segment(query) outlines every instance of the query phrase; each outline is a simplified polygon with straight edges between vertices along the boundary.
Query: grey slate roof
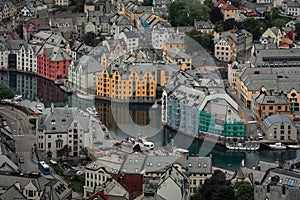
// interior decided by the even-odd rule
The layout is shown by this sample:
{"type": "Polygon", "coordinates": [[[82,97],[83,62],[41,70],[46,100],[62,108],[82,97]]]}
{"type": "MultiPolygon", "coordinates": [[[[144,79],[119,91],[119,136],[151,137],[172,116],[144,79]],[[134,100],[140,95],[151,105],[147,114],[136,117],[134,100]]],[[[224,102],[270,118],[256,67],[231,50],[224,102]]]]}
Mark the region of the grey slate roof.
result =
{"type": "Polygon", "coordinates": [[[270,115],[272,116],[268,116],[263,122],[263,126],[267,128],[265,129],[267,129],[273,125],[273,124],[278,123],[284,122],[289,124],[293,125],[293,123],[289,117],[282,115],[270,115]]]}
{"type": "Polygon", "coordinates": [[[0,199],[3,200],[21,199],[26,199],[26,198],[18,189],[15,185],[12,185],[11,187],[2,194],[0,195],[0,199]]]}
{"type": "Polygon", "coordinates": [[[87,55],[85,55],[83,56],[75,62],[78,62],[75,64],[80,65],[81,65],[83,69],[84,72],[86,73],[90,73],[101,72],[104,68],[104,66],[99,63],[96,59],[91,56],[87,55]]]}
{"type": "Polygon", "coordinates": [[[178,48],[170,48],[166,53],[166,54],[174,59],[191,59],[190,56],[185,53],[185,52],[178,48]]]}
{"type": "Polygon", "coordinates": [[[49,44],[45,43],[41,48],[38,53],[38,55],[42,55],[44,50],[45,49],[46,49],[47,55],[51,60],[56,62],[58,61],[71,60],[72,58],[64,51],[59,47],[49,44]]]}
{"type": "Polygon", "coordinates": [[[5,170],[6,172],[8,167],[9,168],[11,169],[9,170],[16,171],[18,170],[18,166],[14,163],[5,155],[0,155],[0,170],[2,171],[4,167],[6,168],[5,170]]]}
{"type": "Polygon", "coordinates": [[[207,174],[211,174],[212,172],[212,162],[211,158],[207,157],[180,157],[179,159],[174,162],[177,163],[181,165],[184,168],[188,169],[187,172],[188,174],[192,173],[207,174]]]}
{"type": "Polygon", "coordinates": [[[281,94],[277,95],[273,94],[275,95],[270,94],[270,92],[260,92],[253,96],[253,99],[260,104],[290,104],[289,100],[285,95],[281,94]]]}

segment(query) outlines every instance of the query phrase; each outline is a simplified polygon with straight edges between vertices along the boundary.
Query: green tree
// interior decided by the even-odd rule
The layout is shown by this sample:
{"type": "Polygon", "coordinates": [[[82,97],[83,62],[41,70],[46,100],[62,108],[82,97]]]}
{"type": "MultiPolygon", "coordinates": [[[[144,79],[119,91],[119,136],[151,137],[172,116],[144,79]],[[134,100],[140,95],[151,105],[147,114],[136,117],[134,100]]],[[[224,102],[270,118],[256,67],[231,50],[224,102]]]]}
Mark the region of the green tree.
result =
{"type": "Polygon", "coordinates": [[[14,91],[9,87],[5,85],[0,84],[0,97],[1,101],[3,99],[12,99],[15,95],[14,91]]]}
{"type": "Polygon", "coordinates": [[[260,37],[264,32],[267,28],[265,24],[261,21],[252,18],[248,18],[241,23],[241,28],[246,30],[251,33],[252,33],[253,37],[254,40],[258,40],[260,37]]]}
{"type": "Polygon", "coordinates": [[[235,200],[236,198],[235,199],[235,194],[234,190],[231,186],[225,185],[221,185],[223,186],[218,187],[218,189],[212,193],[212,195],[211,199],[214,200],[235,200]]]}
{"type": "Polygon", "coordinates": [[[212,8],[210,12],[210,19],[213,24],[217,23],[218,22],[223,22],[224,18],[223,14],[221,12],[220,8],[212,8]]]}
{"type": "Polygon", "coordinates": [[[214,2],[213,4],[212,0],[204,0],[203,4],[210,8],[211,9],[213,9],[214,2]]]}
{"type": "Polygon", "coordinates": [[[15,30],[17,34],[18,34],[21,39],[23,38],[23,24],[18,24],[18,25],[15,30]]]}
{"type": "Polygon", "coordinates": [[[226,182],[226,177],[224,173],[222,171],[218,170],[216,170],[212,176],[211,178],[205,180],[204,185],[203,183],[201,190],[200,188],[200,192],[201,200],[212,200],[212,197],[213,193],[217,192],[218,188],[222,186],[227,186],[228,184],[227,180],[226,182]]]}
{"type": "Polygon", "coordinates": [[[200,20],[208,20],[209,18],[210,8],[205,5],[201,4],[198,0],[175,0],[170,4],[169,9],[168,21],[174,26],[191,26],[195,23],[194,22],[195,19],[200,20]]]}
{"type": "Polygon", "coordinates": [[[93,32],[88,32],[83,36],[83,40],[86,45],[92,46],[94,41],[96,37],[96,34],[93,32]]]}
{"type": "Polygon", "coordinates": [[[190,200],[200,200],[200,189],[202,188],[198,187],[196,190],[196,191],[190,198],[190,200]]]}
{"type": "Polygon", "coordinates": [[[145,1],[141,4],[144,6],[152,6],[153,0],[143,0],[145,1]]]}
{"type": "Polygon", "coordinates": [[[234,186],[234,187],[236,190],[236,200],[253,200],[254,198],[254,190],[250,183],[245,181],[240,181],[242,182],[236,182],[234,186]]]}
{"type": "Polygon", "coordinates": [[[204,48],[210,53],[213,53],[214,51],[214,44],[213,37],[212,35],[208,35],[204,34],[203,36],[195,36],[197,35],[201,35],[202,33],[194,29],[186,33],[187,35],[188,36],[192,38],[196,41],[204,48]]]}

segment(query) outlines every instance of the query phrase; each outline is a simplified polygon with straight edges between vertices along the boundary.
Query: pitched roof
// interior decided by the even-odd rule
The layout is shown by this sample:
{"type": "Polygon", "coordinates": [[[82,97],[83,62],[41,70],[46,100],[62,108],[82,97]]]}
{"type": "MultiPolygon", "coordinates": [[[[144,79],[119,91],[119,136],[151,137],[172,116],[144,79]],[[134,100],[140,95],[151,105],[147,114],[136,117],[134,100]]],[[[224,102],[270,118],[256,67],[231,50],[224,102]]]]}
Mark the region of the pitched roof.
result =
{"type": "Polygon", "coordinates": [[[268,116],[263,122],[263,126],[267,129],[270,127],[274,124],[283,122],[293,125],[293,123],[289,117],[282,115],[270,115],[272,116],[268,116]]]}

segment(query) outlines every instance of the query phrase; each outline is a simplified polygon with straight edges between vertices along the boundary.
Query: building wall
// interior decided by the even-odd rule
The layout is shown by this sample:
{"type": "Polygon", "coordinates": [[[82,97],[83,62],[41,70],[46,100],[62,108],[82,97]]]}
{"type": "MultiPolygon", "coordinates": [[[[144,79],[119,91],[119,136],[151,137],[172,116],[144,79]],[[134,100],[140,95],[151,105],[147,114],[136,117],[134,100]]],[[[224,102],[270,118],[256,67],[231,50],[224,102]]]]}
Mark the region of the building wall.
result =
{"type": "Polygon", "coordinates": [[[122,79],[120,72],[116,69],[112,75],[110,76],[109,72],[105,68],[98,77],[97,87],[96,94],[101,97],[106,97],[116,99],[141,99],[148,100],[156,98],[156,88],[157,84],[155,78],[149,70],[141,77],[134,69],[128,76],[128,79],[122,79]]]}
{"type": "Polygon", "coordinates": [[[272,140],[279,141],[286,140],[297,141],[297,131],[296,127],[291,124],[284,122],[279,122],[274,124],[269,128],[267,129],[266,130],[264,126],[263,129],[263,130],[265,134],[265,138],[268,140],[272,140]]]}
{"type": "Polygon", "coordinates": [[[66,78],[68,74],[68,66],[70,65],[71,61],[72,60],[53,61],[47,56],[47,53],[45,48],[42,54],[43,55],[38,55],[37,58],[37,73],[42,76],[50,79],[55,81],[55,80],[63,78],[66,78]]]}
{"type": "Polygon", "coordinates": [[[219,60],[223,61],[228,62],[231,60],[232,54],[232,47],[223,39],[219,40],[215,45],[215,57],[219,60]]]}
{"type": "Polygon", "coordinates": [[[84,188],[84,198],[86,198],[94,192],[94,187],[98,185],[103,185],[107,180],[107,179],[111,177],[110,174],[106,173],[103,169],[96,170],[86,169],[85,174],[85,184],[83,188],[84,188]]]}
{"type": "Polygon", "coordinates": [[[221,9],[221,13],[223,14],[224,20],[229,19],[229,18],[237,13],[237,10],[227,10],[221,9]]]}
{"type": "Polygon", "coordinates": [[[55,5],[58,6],[68,6],[69,4],[69,0],[55,0],[55,5]]]}
{"type": "Polygon", "coordinates": [[[17,70],[28,72],[31,72],[36,73],[37,71],[37,64],[36,55],[32,48],[29,46],[25,50],[25,48],[23,45],[22,47],[17,53],[17,70]]]}

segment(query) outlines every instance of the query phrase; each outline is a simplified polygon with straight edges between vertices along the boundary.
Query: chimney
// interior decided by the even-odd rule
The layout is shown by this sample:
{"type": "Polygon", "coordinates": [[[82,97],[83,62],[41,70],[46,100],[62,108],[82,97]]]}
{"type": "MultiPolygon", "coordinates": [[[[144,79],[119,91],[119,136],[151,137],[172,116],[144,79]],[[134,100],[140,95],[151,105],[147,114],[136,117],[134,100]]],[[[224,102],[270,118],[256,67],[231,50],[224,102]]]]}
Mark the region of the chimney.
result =
{"type": "Polygon", "coordinates": [[[257,167],[258,172],[259,171],[261,171],[261,166],[259,164],[257,167]]]}

